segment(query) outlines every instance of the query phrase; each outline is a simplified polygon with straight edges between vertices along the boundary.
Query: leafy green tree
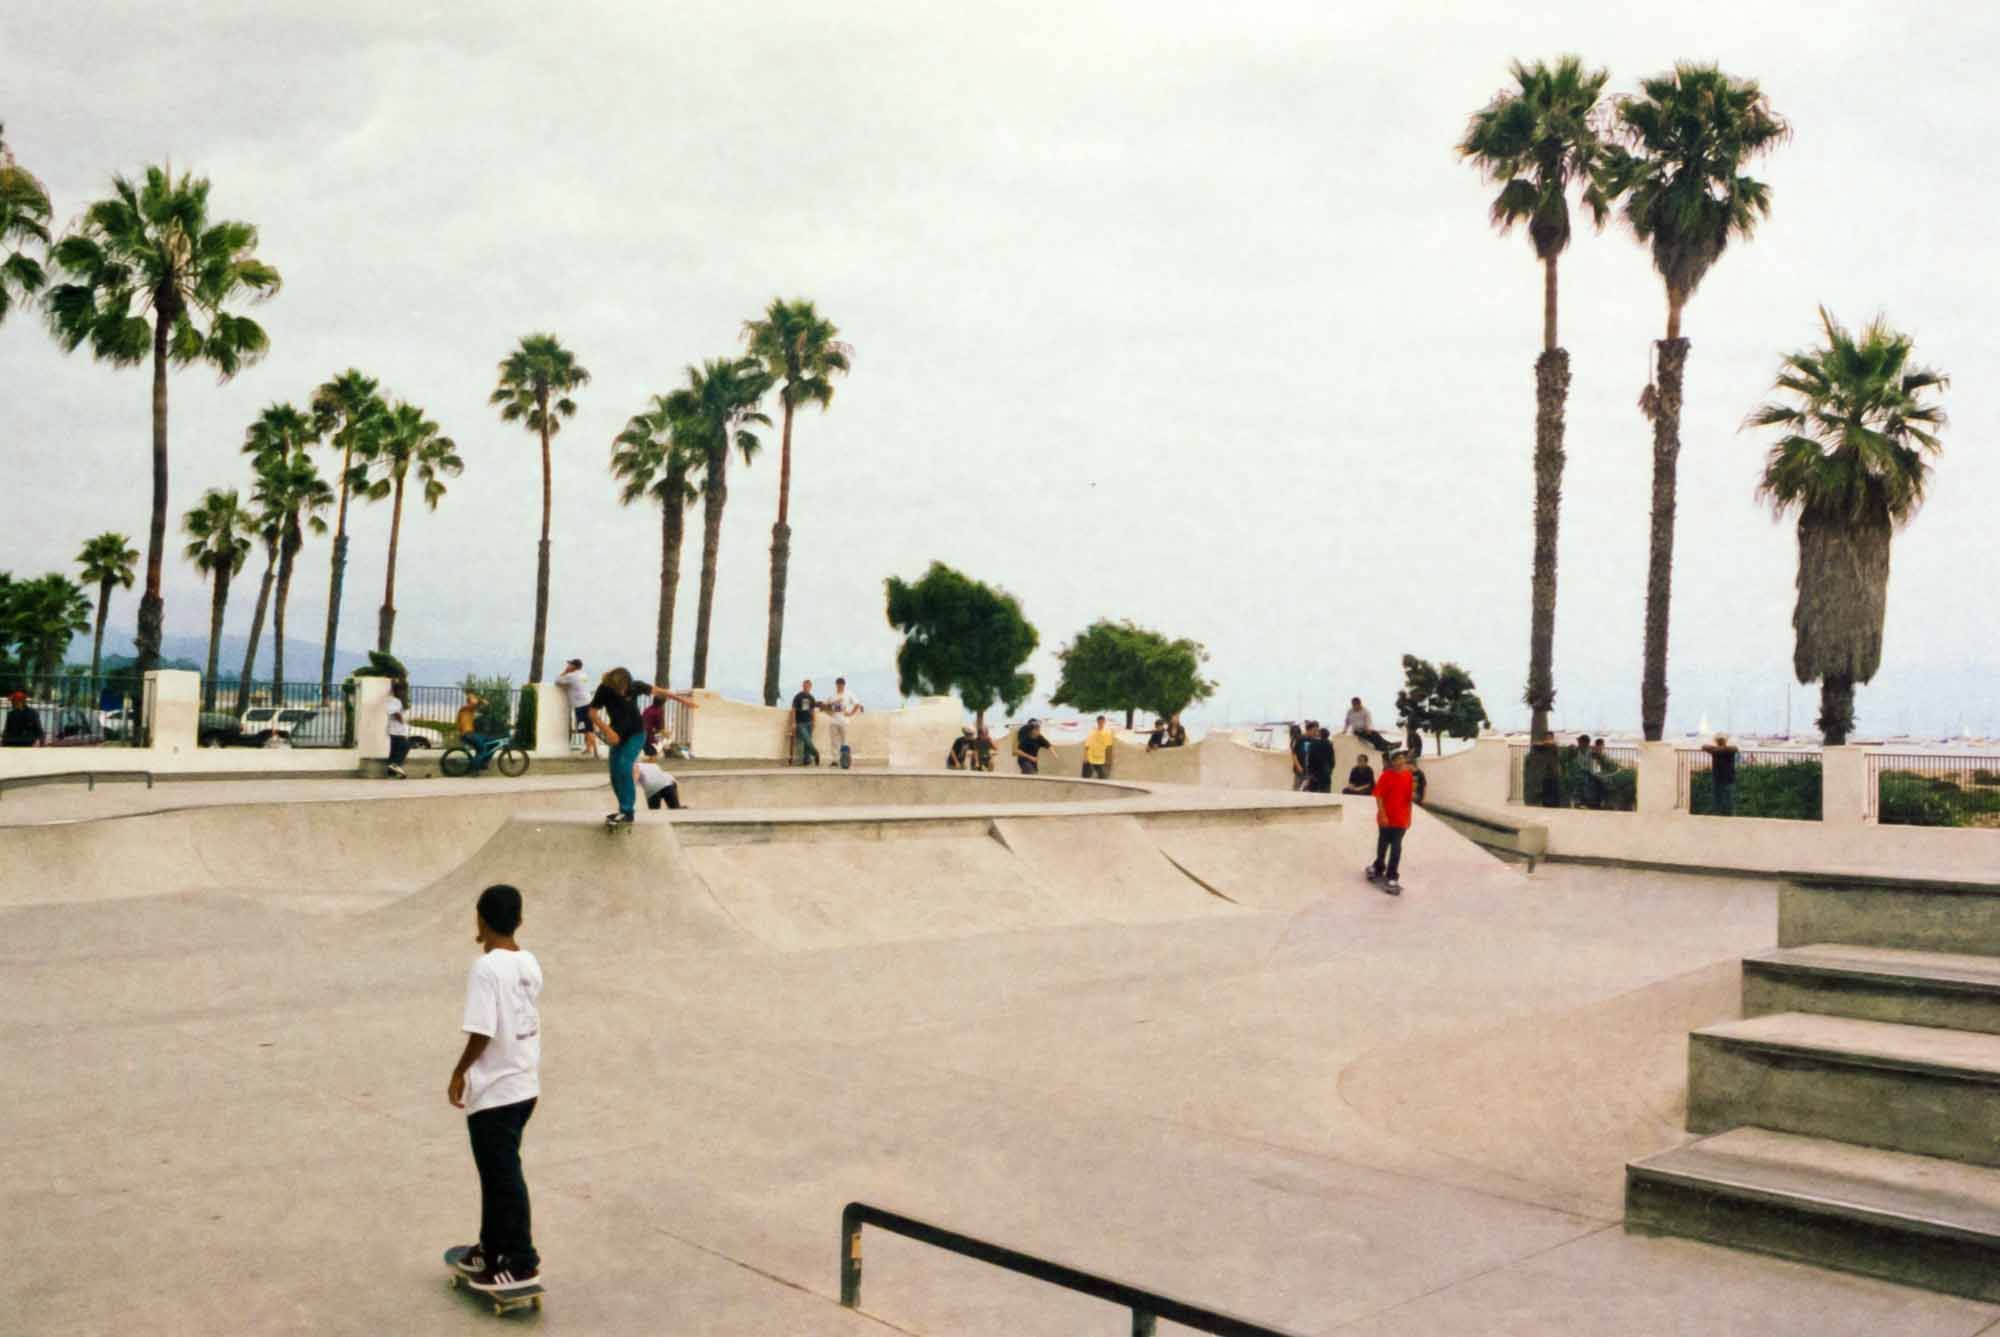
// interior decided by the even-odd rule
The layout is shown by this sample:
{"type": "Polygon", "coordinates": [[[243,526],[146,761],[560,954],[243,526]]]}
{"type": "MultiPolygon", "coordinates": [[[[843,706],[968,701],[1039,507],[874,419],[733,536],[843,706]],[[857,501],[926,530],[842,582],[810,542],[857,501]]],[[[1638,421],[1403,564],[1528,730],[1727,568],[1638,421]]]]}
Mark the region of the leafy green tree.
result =
{"type": "Polygon", "coordinates": [[[219,654],[227,602],[233,577],[240,572],[252,548],[252,536],[256,530],[256,516],[244,506],[236,490],[209,489],[200,505],[183,515],[183,529],[189,540],[183,551],[186,558],[211,579],[212,591],[209,640],[203,679],[203,709],[213,710],[216,698],[219,654]]]}
{"type": "Polygon", "coordinates": [[[88,206],[79,225],[54,245],[52,259],[69,280],[50,287],[45,298],[50,325],[66,352],[88,343],[95,358],[122,367],[152,359],[152,494],[144,591],[139,609],[135,671],[142,675],[158,665],[163,622],[162,580],[168,516],[168,368],[201,361],[226,381],[267,352],[269,338],[254,320],[229,309],[238,299],[263,300],[279,291],[280,272],[256,257],[258,230],[249,222],[209,219],[209,181],[185,173],[175,179],[162,167],[147,167],[143,183],[114,176],[111,195],[88,206]]]}
{"type": "Polygon", "coordinates": [[[0,621],[0,632],[21,673],[36,679],[54,679],[60,672],[72,638],[90,628],[90,603],[80,587],[59,571],[26,581],[9,580],[5,588],[4,621],[0,621]]]}
{"type": "Polygon", "coordinates": [[[87,541],[75,559],[81,568],[86,584],[96,586],[98,593],[90,672],[93,681],[100,676],[103,640],[113,586],[130,589],[135,582],[135,566],[140,555],[125,535],[107,531],[87,541]]]}
{"type": "Polygon", "coordinates": [[[335,483],[338,499],[330,564],[329,593],[321,672],[321,699],[330,694],[343,596],[344,574],[349,543],[348,518],[350,496],[358,495],[371,500],[376,496],[367,490],[367,477],[382,437],[387,410],[376,380],[351,367],[318,387],[309,401],[317,435],[326,439],[341,460],[335,483]]]}
{"type": "Polygon", "coordinates": [[[282,469],[293,455],[302,454],[319,439],[314,421],[291,404],[275,403],[267,407],[246,431],[241,452],[252,457],[253,485],[250,507],[257,539],[267,557],[247,641],[235,708],[239,715],[248,707],[256,660],[273,591],[286,517],[273,503],[283,500],[285,488],[281,483],[265,486],[265,474],[282,469]]]}
{"type": "Polygon", "coordinates": [[[1641,95],[1619,100],[1616,117],[1623,144],[1612,149],[1605,174],[1611,190],[1623,196],[1622,215],[1637,240],[1648,247],[1667,294],[1666,338],[1656,343],[1656,371],[1639,402],[1653,429],[1653,471],[1641,706],[1643,737],[1656,742],[1663,736],[1668,696],[1666,674],[1683,379],[1689,344],[1681,335],[1682,309],[1733,238],[1748,239],[1771,207],[1769,187],[1741,173],[1745,163],[1779,144],[1789,133],[1754,81],[1735,80],[1711,65],[1680,64],[1671,72],[1644,80],[1641,95]]]}
{"type": "Polygon", "coordinates": [[[1531,709],[1534,735],[1545,732],[1554,697],[1553,648],[1558,562],[1557,547],[1567,392],[1570,380],[1569,355],[1558,343],[1558,260],[1572,237],[1569,197],[1575,191],[1600,227],[1611,207],[1598,179],[1606,151],[1595,122],[1607,73],[1586,69],[1576,56],[1562,56],[1554,65],[1514,63],[1515,88],[1502,91],[1471,117],[1457,152],[1500,189],[1490,208],[1491,221],[1502,233],[1522,223],[1543,271],[1543,349],[1536,362],[1535,497],[1530,666],[1524,698],[1531,709]]]}
{"type": "Polygon", "coordinates": [[[701,368],[687,367],[687,385],[666,397],[671,437],[685,446],[694,457],[702,474],[704,528],[692,684],[698,688],[706,686],[711,623],[723,512],[727,498],[727,471],[731,450],[738,453],[747,467],[761,447],[750,426],[770,426],[770,419],[756,407],[770,385],[770,377],[755,359],[710,359],[701,368]]]}
{"type": "Polygon", "coordinates": [[[661,510],[661,562],[656,637],[656,654],[652,681],[663,686],[670,684],[673,632],[687,508],[697,494],[690,477],[699,469],[699,461],[687,443],[674,437],[674,421],[669,396],[653,396],[648,409],[631,417],[613,443],[610,470],[621,483],[619,496],[622,506],[650,497],[661,510]]]}
{"type": "Polygon", "coordinates": [[[1946,416],[1936,397],[1950,382],[1945,373],[1913,363],[1913,340],[1876,317],[1856,337],[1820,308],[1824,345],[1785,355],[1774,389],[1784,398],[1754,408],[1745,426],[1777,428],[1783,433],[1768,452],[1757,495],[1772,506],[1776,518],[1797,512],[1798,563],[1794,666],[1799,683],[1821,682],[1820,728],[1827,745],[1843,745],[1853,727],[1854,684],[1870,681],[1880,665],[1892,537],[1920,508],[1946,416]]]}
{"type": "Polygon", "coordinates": [[[284,702],[285,665],[284,660],[287,604],[297,557],[308,533],[324,534],[329,530],[323,514],[335,504],[336,495],[308,454],[300,450],[288,455],[260,458],[253,502],[275,527],[278,535],[278,560],[273,613],[273,703],[284,702]]]}
{"type": "Polygon", "coordinates": [[[778,383],[782,415],[778,514],[772,530],[771,571],[763,693],[766,706],[776,706],[779,696],[784,613],[790,548],[789,497],[792,468],[792,430],[795,411],[806,404],[828,408],[834,391],[832,376],[849,371],[851,347],[839,340],[837,326],[819,315],[810,299],[787,301],[774,297],[761,319],[745,322],[744,333],[750,355],[761,362],[770,378],[778,383]]]}
{"type": "Polygon", "coordinates": [[[1142,709],[1163,716],[1175,716],[1193,703],[1211,697],[1217,685],[1201,677],[1200,667],[1208,658],[1205,647],[1189,638],[1173,639],[1130,622],[1099,619],[1056,652],[1061,669],[1051,704],[1068,705],[1085,712],[1124,711],[1126,728],[1132,728],[1135,710],[1142,709]]]}
{"type": "Polygon", "coordinates": [[[1492,726],[1470,675],[1460,665],[1447,661],[1439,667],[1408,653],[1401,658],[1406,680],[1394,703],[1412,750],[1418,749],[1422,732],[1432,734],[1436,751],[1445,736],[1462,739],[1476,738],[1481,730],[1492,726]]]}
{"type": "Polygon", "coordinates": [[[520,422],[540,439],[542,500],[535,611],[529,682],[542,683],[550,586],[550,519],[552,504],[552,473],[551,440],[560,430],[562,419],[574,417],[577,409],[572,393],[589,383],[590,374],[552,332],[523,335],[516,349],[499,363],[499,381],[488,402],[499,407],[503,421],[520,422]]]}
{"type": "Polygon", "coordinates": [[[922,578],[912,584],[892,576],[885,581],[888,621],[904,638],[897,655],[899,689],[904,696],[957,694],[983,728],[986,710],[998,701],[1015,711],[1033,691],[1035,677],[1019,668],[1038,646],[1038,634],[1012,595],[934,561],[922,578]]]}
{"type": "Polygon", "coordinates": [[[378,619],[378,651],[387,654],[392,644],[396,614],[395,589],[405,492],[410,473],[414,469],[425,506],[434,512],[447,490],[445,479],[461,476],[464,467],[454,442],[416,406],[401,402],[383,413],[370,453],[369,468],[374,472],[365,489],[370,501],[393,496],[384,596],[378,619]]]}
{"type": "Polygon", "coordinates": [[[17,164],[4,139],[4,126],[0,126],[0,325],[4,322],[17,301],[30,301],[44,286],[47,276],[42,260],[50,243],[51,206],[43,185],[34,175],[17,164]]]}

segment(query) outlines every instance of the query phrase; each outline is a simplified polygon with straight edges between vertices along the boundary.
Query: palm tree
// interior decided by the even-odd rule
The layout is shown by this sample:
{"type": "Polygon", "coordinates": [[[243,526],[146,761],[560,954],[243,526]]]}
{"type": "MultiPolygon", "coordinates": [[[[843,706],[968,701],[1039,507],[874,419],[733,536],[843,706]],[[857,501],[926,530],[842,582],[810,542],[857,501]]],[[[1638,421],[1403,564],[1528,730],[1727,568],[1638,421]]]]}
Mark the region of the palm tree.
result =
{"type": "Polygon", "coordinates": [[[251,456],[255,483],[251,498],[257,505],[254,524],[267,559],[252,620],[235,709],[239,715],[248,707],[256,660],[275,579],[286,514],[272,503],[284,500],[287,485],[282,478],[267,479],[267,475],[281,472],[289,459],[317,442],[318,432],[314,420],[290,404],[273,403],[246,430],[242,453],[251,456]]]}
{"type": "Polygon", "coordinates": [[[619,501],[626,506],[650,495],[661,507],[661,566],[653,682],[664,686],[670,683],[673,628],[685,524],[685,509],[697,493],[689,478],[700,466],[697,458],[684,442],[673,437],[674,423],[667,396],[653,396],[649,409],[632,417],[612,445],[611,473],[622,482],[619,501]]]}
{"type": "Polygon", "coordinates": [[[499,406],[504,421],[520,421],[540,438],[542,476],[542,500],[535,615],[529,682],[542,682],[550,581],[550,517],[552,501],[551,439],[560,429],[561,419],[575,416],[576,405],[570,394],[590,382],[590,375],[552,333],[523,335],[516,350],[499,363],[499,381],[488,402],[499,406]]]}
{"type": "Polygon", "coordinates": [[[464,467],[453,440],[442,435],[438,423],[428,420],[417,406],[400,402],[382,418],[371,462],[378,473],[366,491],[372,501],[393,494],[392,517],[383,603],[379,612],[377,649],[385,654],[391,650],[396,612],[394,599],[402,514],[408,476],[414,467],[425,505],[434,512],[446,492],[445,478],[460,476],[464,467]]]}
{"type": "Polygon", "coordinates": [[[136,671],[142,674],[158,665],[163,619],[162,581],[168,510],[168,366],[204,362],[225,381],[266,353],[269,338],[254,320],[226,309],[239,298],[262,300],[276,293],[282,283],[277,269],[255,257],[258,230],[247,222],[209,219],[209,181],[185,173],[174,179],[166,168],[147,167],[143,184],[114,176],[111,195],[88,206],[78,227],[55,244],[51,255],[70,280],[50,287],[45,300],[51,327],[66,352],[88,343],[95,358],[124,367],[152,358],[152,496],[144,592],[139,609],[136,671]]]}
{"type": "Polygon", "coordinates": [[[1790,399],[1762,404],[1746,418],[1746,427],[1778,427],[1785,433],[1769,450],[1757,493],[1780,518],[1796,508],[1799,562],[1796,584],[1794,670],[1799,683],[1821,682],[1820,728],[1828,746],[1844,744],[1853,726],[1854,685],[1871,680],[1880,663],[1892,534],[1919,509],[1946,415],[1935,399],[1950,379],[1938,370],[1913,365],[1911,337],[1891,329],[1879,315],[1855,337],[1821,308],[1825,346],[1785,355],[1774,389],[1790,399]]]}
{"type": "Polygon", "coordinates": [[[67,650],[75,636],[89,628],[90,605],[81,588],[64,575],[56,571],[30,581],[9,583],[7,608],[12,635],[19,647],[22,667],[32,676],[52,680],[60,673],[67,650]]]}
{"type": "Polygon", "coordinates": [[[351,367],[314,390],[310,406],[320,435],[331,434],[329,443],[341,458],[337,478],[338,504],[330,562],[329,596],[322,657],[321,698],[330,695],[337,642],[348,542],[347,520],[350,495],[363,485],[381,430],[381,419],[387,411],[376,380],[351,367]]]}
{"type": "Polygon", "coordinates": [[[766,706],[774,706],[778,699],[791,530],[788,522],[792,456],[792,426],[796,409],[813,403],[825,410],[833,397],[832,376],[849,371],[851,347],[839,341],[837,326],[817,313],[810,299],[787,302],[774,297],[762,319],[745,322],[744,331],[750,354],[761,362],[769,376],[781,382],[782,423],[778,514],[772,530],[771,575],[763,691],[766,706]]]}
{"type": "Polygon", "coordinates": [[[273,618],[273,704],[283,705],[285,676],[284,658],[287,602],[297,556],[308,532],[324,535],[329,528],[322,514],[336,503],[335,490],[325,481],[311,457],[301,450],[288,455],[263,457],[258,462],[258,477],[253,499],[277,529],[278,557],[273,618]]]}
{"type": "Polygon", "coordinates": [[[749,425],[770,426],[770,418],[755,407],[771,384],[769,375],[754,358],[709,360],[701,368],[687,367],[688,386],[670,393],[664,406],[670,420],[673,439],[687,448],[702,474],[704,529],[692,686],[705,687],[722,514],[727,500],[726,472],[732,447],[748,465],[761,447],[749,425]]]}
{"type": "Polygon", "coordinates": [[[140,554],[130,546],[129,538],[123,534],[107,531],[87,541],[75,560],[81,566],[85,582],[97,586],[98,594],[90,674],[93,681],[98,678],[101,666],[101,654],[110,598],[113,587],[131,588],[135,581],[135,566],[140,554]]]}
{"type": "Polygon", "coordinates": [[[1504,89],[1471,117],[1457,152],[1500,189],[1490,208],[1491,223],[1503,233],[1522,222],[1543,270],[1543,349],[1536,362],[1535,500],[1530,661],[1525,700],[1531,707],[1531,736],[1544,735],[1553,701],[1553,641],[1557,588],[1557,548],[1569,358],[1558,342],[1558,260],[1572,237],[1569,196],[1575,190],[1597,226],[1602,225],[1611,207],[1598,179],[1605,150],[1594,123],[1607,72],[1585,69],[1578,56],[1562,56],[1554,65],[1513,63],[1514,89],[1504,89]]]}
{"type": "Polygon", "coordinates": [[[29,248],[45,253],[51,240],[48,225],[52,210],[45,189],[35,175],[18,166],[4,141],[4,126],[0,126],[0,323],[4,323],[16,300],[28,300],[41,290],[46,280],[46,270],[29,248]]]}
{"type": "Polygon", "coordinates": [[[184,514],[183,528],[189,539],[183,555],[211,578],[212,592],[209,642],[203,684],[203,710],[213,710],[216,698],[219,650],[231,580],[242,568],[252,546],[251,537],[257,518],[244,507],[236,490],[209,489],[200,505],[184,514]]]}
{"type": "Polygon", "coordinates": [[[1682,309],[1733,238],[1750,238],[1758,220],[1771,212],[1769,187],[1740,173],[1744,163],[1778,145],[1789,133],[1754,82],[1733,79],[1712,66],[1680,64],[1671,73],[1644,80],[1641,95],[1619,100],[1616,119],[1624,145],[1611,150],[1605,176],[1612,192],[1623,195],[1622,215],[1638,241],[1650,247],[1654,266],[1664,282],[1667,300],[1666,337],[1657,343],[1657,367],[1639,402],[1653,429],[1653,473],[1641,708],[1644,738],[1656,742],[1663,736],[1668,696],[1666,672],[1683,377],[1689,344],[1681,335],[1682,309]]]}

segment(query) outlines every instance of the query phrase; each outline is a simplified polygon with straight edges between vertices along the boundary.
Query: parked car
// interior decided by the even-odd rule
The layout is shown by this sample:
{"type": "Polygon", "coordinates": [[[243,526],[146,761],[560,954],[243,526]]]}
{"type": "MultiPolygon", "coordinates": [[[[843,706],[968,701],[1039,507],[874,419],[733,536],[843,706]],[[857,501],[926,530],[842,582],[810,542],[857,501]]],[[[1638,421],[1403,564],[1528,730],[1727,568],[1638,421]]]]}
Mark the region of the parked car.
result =
{"type": "Polygon", "coordinates": [[[242,725],[235,715],[226,712],[204,711],[199,715],[197,736],[198,744],[205,747],[235,746],[241,741],[242,725]]]}
{"type": "Polygon", "coordinates": [[[247,746],[337,747],[343,743],[341,723],[336,713],[312,707],[263,707],[251,707],[242,715],[237,744],[247,746]]]}

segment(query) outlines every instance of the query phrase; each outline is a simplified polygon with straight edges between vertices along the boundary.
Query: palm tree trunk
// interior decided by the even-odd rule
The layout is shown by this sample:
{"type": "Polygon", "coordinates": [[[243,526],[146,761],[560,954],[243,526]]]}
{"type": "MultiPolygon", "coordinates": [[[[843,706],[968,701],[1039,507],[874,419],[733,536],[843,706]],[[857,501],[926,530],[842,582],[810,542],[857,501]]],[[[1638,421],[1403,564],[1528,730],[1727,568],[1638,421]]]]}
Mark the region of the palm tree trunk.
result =
{"type": "Polygon", "coordinates": [[[1854,680],[1843,675],[1829,675],[1821,680],[1821,709],[1818,722],[1826,746],[1840,746],[1846,743],[1853,726],[1854,680]]]}
{"type": "Polygon", "coordinates": [[[226,563],[214,571],[213,582],[210,635],[203,682],[203,711],[212,711],[215,706],[220,645],[228,596],[232,575],[226,563]]]}
{"type": "Polygon", "coordinates": [[[100,583],[100,590],[96,614],[90,675],[94,691],[101,667],[101,654],[108,613],[108,605],[112,587],[111,579],[102,579],[100,583]]]}
{"type": "Polygon", "coordinates": [[[542,404],[544,424],[540,431],[542,478],[541,526],[538,553],[535,618],[531,652],[530,683],[542,683],[543,676],[550,583],[550,527],[552,503],[552,467],[548,429],[546,425],[547,408],[545,399],[542,404]]]}
{"type": "Polygon", "coordinates": [[[1555,347],[1541,354],[1536,363],[1537,416],[1536,421],[1534,538],[1531,583],[1531,646],[1526,700],[1531,709],[1531,737],[1538,738],[1547,733],[1555,692],[1553,684],[1553,639],[1557,596],[1559,511],[1563,470],[1566,396],[1571,376],[1567,351],[1555,347]]]}
{"type": "Polygon", "coordinates": [[[776,706],[779,697],[784,614],[788,577],[790,531],[788,516],[792,453],[791,440],[795,406],[787,396],[783,406],[778,516],[772,530],[770,585],[763,692],[765,706],[776,706]]]}
{"type": "MultiPolygon", "coordinates": [[[[1662,739],[1668,699],[1666,676],[1677,485],[1677,464],[1684,367],[1689,347],[1687,339],[1670,337],[1659,342],[1657,378],[1650,401],[1653,424],[1653,474],[1650,545],[1644,632],[1642,699],[1642,728],[1646,741],[1662,739]]],[[[1678,328],[1678,308],[1672,308],[1669,319],[1670,331],[1678,328]]]]}
{"type": "Polygon", "coordinates": [[[378,650],[386,655],[391,650],[396,612],[394,601],[401,518],[404,499],[405,478],[399,474],[396,479],[392,513],[392,523],[388,553],[384,600],[379,613],[378,626],[378,650]]]}
{"type": "Polygon", "coordinates": [[[723,510],[726,500],[727,439],[708,461],[704,492],[704,525],[702,565],[699,580],[698,609],[692,685],[697,688],[706,687],[710,630],[723,510]]]}
{"type": "Polygon", "coordinates": [[[663,687],[670,685],[673,632],[685,525],[685,512],[680,497],[681,475],[669,475],[667,491],[672,500],[662,502],[662,552],[654,682],[663,687]]]}
{"type": "Polygon", "coordinates": [[[1544,353],[1556,352],[1559,346],[1558,333],[1558,265],[1556,257],[1552,256],[1544,261],[1544,353]]]}
{"type": "MultiPolygon", "coordinates": [[[[167,348],[171,317],[156,309],[153,345],[152,423],[152,490],[145,586],[138,614],[135,673],[140,676],[158,667],[163,627],[162,579],[168,506],[168,419],[167,348]]],[[[142,731],[149,729],[150,721],[142,722],[142,731]]]]}
{"type": "Polygon", "coordinates": [[[284,706],[284,658],[287,604],[295,557],[302,540],[296,542],[288,537],[283,546],[278,570],[273,621],[274,642],[273,653],[273,706],[284,706]]]}
{"type": "Polygon", "coordinates": [[[351,439],[343,449],[336,528],[332,546],[328,607],[323,650],[320,688],[322,702],[330,695],[340,615],[348,541],[346,526],[349,500],[348,472],[351,467],[351,439]]]}
{"type": "Polygon", "coordinates": [[[260,582],[259,592],[249,633],[244,663],[239,682],[235,713],[240,716],[250,703],[250,691],[256,657],[274,584],[277,554],[274,548],[267,551],[267,565],[260,582]]]}

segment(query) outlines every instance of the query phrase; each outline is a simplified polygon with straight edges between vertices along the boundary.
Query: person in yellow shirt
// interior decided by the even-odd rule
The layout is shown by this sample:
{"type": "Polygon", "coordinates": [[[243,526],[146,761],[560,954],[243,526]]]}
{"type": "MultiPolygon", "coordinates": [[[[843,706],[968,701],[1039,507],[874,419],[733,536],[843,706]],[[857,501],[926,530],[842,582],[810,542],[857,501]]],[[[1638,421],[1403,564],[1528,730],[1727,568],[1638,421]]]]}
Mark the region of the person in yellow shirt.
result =
{"type": "Polygon", "coordinates": [[[1083,778],[1109,779],[1111,754],[1116,740],[1115,735],[1108,725],[1106,716],[1100,714],[1096,719],[1096,728],[1083,740],[1084,758],[1081,774],[1083,778]]]}

